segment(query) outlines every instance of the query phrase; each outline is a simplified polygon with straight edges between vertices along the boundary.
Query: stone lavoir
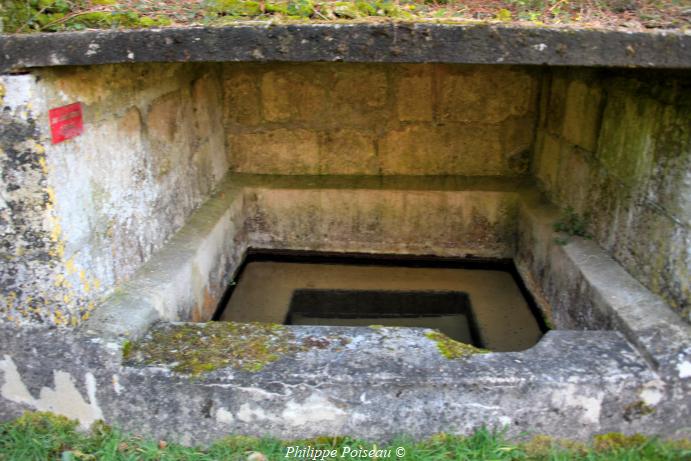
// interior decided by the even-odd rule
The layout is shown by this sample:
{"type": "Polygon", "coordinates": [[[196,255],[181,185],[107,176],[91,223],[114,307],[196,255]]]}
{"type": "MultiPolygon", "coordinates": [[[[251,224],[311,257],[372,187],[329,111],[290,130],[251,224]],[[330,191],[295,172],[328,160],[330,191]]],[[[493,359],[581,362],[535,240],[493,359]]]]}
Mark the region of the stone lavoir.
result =
{"type": "Polygon", "coordinates": [[[439,432],[466,434],[481,425],[580,439],[610,431],[682,437],[691,436],[691,331],[689,307],[691,252],[691,36],[683,33],[637,33],[553,30],[513,27],[388,24],[339,24],[116,31],[0,37],[0,227],[2,260],[0,267],[0,418],[9,419],[29,408],[77,417],[84,427],[99,419],[133,432],[190,443],[206,443],[230,433],[299,438],[321,435],[348,435],[382,441],[401,434],[419,438],[439,432]]]}

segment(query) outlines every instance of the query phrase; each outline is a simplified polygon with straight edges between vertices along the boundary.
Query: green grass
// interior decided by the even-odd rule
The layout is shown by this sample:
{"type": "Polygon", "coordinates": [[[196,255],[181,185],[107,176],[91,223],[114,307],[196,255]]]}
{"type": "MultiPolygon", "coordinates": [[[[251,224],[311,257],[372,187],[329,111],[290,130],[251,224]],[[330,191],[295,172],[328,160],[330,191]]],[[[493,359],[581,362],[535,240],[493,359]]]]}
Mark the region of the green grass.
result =
{"type": "Polygon", "coordinates": [[[237,436],[228,436],[205,448],[191,447],[126,434],[102,424],[96,424],[87,434],[76,431],[77,423],[49,413],[27,413],[16,420],[0,424],[0,460],[30,461],[35,460],[85,460],[154,460],[167,461],[248,460],[252,461],[286,459],[287,446],[312,447],[316,450],[337,450],[337,456],[324,459],[373,459],[368,457],[341,456],[345,449],[391,449],[391,456],[378,459],[427,461],[444,460],[516,460],[542,460],[633,461],[637,460],[666,461],[691,460],[691,441],[666,442],[638,435],[628,436],[614,433],[598,436],[588,445],[566,440],[557,440],[542,436],[535,437],[525,443],[515,444],[509,442],[499,433],[480,428],[471,437],[460,437],[441,434],[420,442],[402,439],[380,446],[348,438],[333,438],[325,437],[304,441],[284,441],[237,436]],[[397,457],[395,453],[399,447],[406,451],[402,457],[397,457]]]}

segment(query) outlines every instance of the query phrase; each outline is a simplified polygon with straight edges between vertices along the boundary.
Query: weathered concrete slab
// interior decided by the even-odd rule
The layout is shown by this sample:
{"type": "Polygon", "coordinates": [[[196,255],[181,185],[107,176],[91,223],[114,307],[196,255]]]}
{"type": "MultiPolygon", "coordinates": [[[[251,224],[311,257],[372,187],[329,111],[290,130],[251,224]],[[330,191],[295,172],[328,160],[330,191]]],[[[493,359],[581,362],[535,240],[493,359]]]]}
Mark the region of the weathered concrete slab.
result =
{"type": "Polygon", "coordinates": [[[691,34],[671,31],[651,32],[532,28],[509,26],[390,23],[386,24],[260,24],[255,23],[221,28],[182,28],[118,31],[104,31],[2,36],[0,40],[0,73],[34,67],[135,62],[246,61],[436,62],[459,63],[626,67],[691,68],[691,34]]]}
{"type": "MultiPolygon", "coordinates": [[[[27,408],[58,411],[88,424],[99,417],[128,431],[189,443],[208,443],[229,433],[276,436],[291,439],[324,435],[350,435],[380,442],[402,434],[419,438],[441,432],[467,434],[482,424],[506,428],[512,437],[528,431],[570,438],[586,438],[600,432],[619,431],[682,436],[689,409],[679,402],[685,396],[671,394],[619,332],[549,332],[538,345],[524,352],[481,354],[452,359],[444,357],[422,329],[303,327],[287,327],[295,345],[313,345],[294,353],[284,354],[257,371],[228,366],[198,375],[174,371],[175,362],[144,363],[151,357],[136,354],[123,363],[118,345],[83,335],[65,335],[55,329],[3,326],[0,345],[5,355],[0,363],[3,379],[0,419],[12,418],[27,408]]],[[[154,330],[176,328],[166,323],[154,330]]]]}

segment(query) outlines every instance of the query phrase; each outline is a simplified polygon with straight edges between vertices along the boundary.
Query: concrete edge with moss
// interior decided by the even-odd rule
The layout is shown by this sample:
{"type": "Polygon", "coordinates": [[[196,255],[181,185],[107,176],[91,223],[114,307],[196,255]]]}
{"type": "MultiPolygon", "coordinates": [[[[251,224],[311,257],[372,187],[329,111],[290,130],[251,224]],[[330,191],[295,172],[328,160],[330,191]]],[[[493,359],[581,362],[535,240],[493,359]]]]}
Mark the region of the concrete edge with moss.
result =
{"type": "Polygon", "coordinates": [[[0,36],[0,72],[6,73],[36,67],[144,62],[269,62],[273,61],[416,62],[445,62],[450,63],[625,67],[691,69],[691,34],[681,31],[635,32],[612,30],[568,29],[478,24],[469,25],[401,22],[392,21],[384,23],[244,23],[223,27],[202,27],[50,33],[0,36]]]}

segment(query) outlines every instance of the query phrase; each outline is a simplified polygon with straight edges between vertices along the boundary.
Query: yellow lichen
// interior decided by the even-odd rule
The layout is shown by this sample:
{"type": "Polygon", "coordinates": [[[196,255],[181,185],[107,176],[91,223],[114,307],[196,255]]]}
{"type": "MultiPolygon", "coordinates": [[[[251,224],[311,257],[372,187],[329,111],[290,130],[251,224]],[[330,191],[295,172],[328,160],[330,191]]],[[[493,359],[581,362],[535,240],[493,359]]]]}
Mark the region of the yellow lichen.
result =
{"type": "Polygon", "coordinates": [[[74,257],[69,258],[65,263],[65,268],[67,272],[67,274],[74,274],[77,270],[74,263],[74,257]]]}
{"type": "Polygon", "coordinates": [[[52,205],[54,205],[56,202],[56,194],[54,189],[50,187],[48,187],[45,189],[47,196],[48,194],[48,202],[52,205]]]}
{"type": "Polygon", "coordinates": [[[40,157],[38,158],[39,166],[40,166],[42,171],[44,174],[48,174],[48,168],[47,163],[45,157],[40,157]]]}
{"type": "Polygon", "coordinates": [[[32,147],[34,152],[40,155],[41,155],[45,154],[46,150],[44,146],[42,144],[38,143],[34,143],[32,147]]]}
{"type": "Polygon", "coordinates": [[[62,231],[61,225],[58,219],[52,218],[54,219],[51,219],[53,225],[52,228],[50,236],[51,241],[56,242],[58,241],[62,231]]]}

